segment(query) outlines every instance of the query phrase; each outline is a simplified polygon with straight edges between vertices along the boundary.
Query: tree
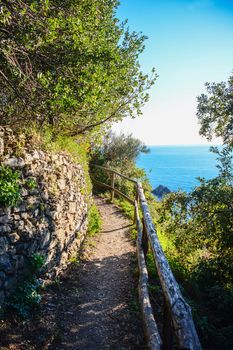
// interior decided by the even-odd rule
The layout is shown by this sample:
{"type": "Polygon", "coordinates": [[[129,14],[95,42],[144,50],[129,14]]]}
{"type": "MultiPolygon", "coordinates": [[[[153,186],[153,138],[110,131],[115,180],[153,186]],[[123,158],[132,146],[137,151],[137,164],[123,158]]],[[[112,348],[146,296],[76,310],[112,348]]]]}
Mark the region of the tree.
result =
{"type": "MultiPolygon", "coordinates": [[[[114,169],[115,170],[131,178],[140,179],[143,183],[146,189],[151,190],[150,186],[146,177],[144,170],[136,167],[136,160],[141,153],[148,153],[149,149],[138,139],[134,138],[131,134],[127,135],[123,134],[117,135],[111,132],[109,132],[103,140],[103,144],[93,149],[91,160],[91,164],[95,164],[114,169]]],[[[135,193],[135,188],[134,184],[128,181],[123,180],[119,177],[116,177],[115,182],[115,186],[124,193],[129,196],[135,193]]],[[[95,174],[95,178],[102,182],[106,183],[111,184],[111,175],[105,171],[103,171],[100,169],[92,168],[95,174]]]]}
{"type": "Polygon", "coordinates": [[[132,134],[127,135],[123,134],[117,135],[112,132],[109,132],[104,139],[102,145],[98,148],[94,149],[93,157],[93,161],[94,161],[105,166],[116,168],[125,173],[129,167],[134,165],[136,160],[141,153],[148,153],[149,150],[140,140],[133,137],[132,134]]]}
{"type": "Polygon", "coordinates": [[[219,83],[206,83],[207,91],[207,95],[203,94],[198,97],[197,115],[201,126],[200,130],[200,134],[204,136],[209,140],[211,140],[213,136],[222,137],[224,143],[228,146],[233,147],[233,76],[230,76],[227,83],[223,82],[219,83]]]}
{"type": "Polygon", "coordinates": [[[127,115],[134,117],[140,114],[142,105],[147,101],[148,97],[147,89],[153,84],[156,77],[153,70],[151,78],[141,72],[138,57],[143,50],[145,37],[134,32],[130,33],[125,24],[119,23],[116,17],[117,0],[2,0],[0,15],[0,40],[1,44],[0,53],[0,112],[1,122],[16,127],[20,127],[33,121],[39,126],[52,125],[56,130],[73,136],[97,128],[102,125],[107,126],[114,121],[120,120],[127,115]]]}

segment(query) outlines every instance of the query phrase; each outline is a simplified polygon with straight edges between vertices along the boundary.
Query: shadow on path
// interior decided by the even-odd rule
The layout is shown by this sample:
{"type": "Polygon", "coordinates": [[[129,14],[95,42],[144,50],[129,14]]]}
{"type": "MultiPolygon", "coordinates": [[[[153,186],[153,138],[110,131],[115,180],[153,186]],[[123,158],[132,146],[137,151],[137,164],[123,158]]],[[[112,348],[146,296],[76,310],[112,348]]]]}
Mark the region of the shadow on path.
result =
{"type": "Polygon", "coordinates": [[[102,233],[107,233],[119,231],[119,230],[129,228],[134,226],[134,224],[130,224],[123,227],[117,228],[111,229],[113,230],[102,231],[102,233]]]}
{"type": "Polygon", "coordinates": [[[63,279],[63,286],[58,296],[60,306],[57,317],[60,339],[55,340],[50,349],[81,349],[142,349],[141,343],[142,339],[139,316],[137,309],[136,292],[134,282],[130,276],[135,268],[135,263],[133,253],[129,253],[119,256],[111,256],[102,260],[96,259],[85,262],[70,275],[63,279]]]}

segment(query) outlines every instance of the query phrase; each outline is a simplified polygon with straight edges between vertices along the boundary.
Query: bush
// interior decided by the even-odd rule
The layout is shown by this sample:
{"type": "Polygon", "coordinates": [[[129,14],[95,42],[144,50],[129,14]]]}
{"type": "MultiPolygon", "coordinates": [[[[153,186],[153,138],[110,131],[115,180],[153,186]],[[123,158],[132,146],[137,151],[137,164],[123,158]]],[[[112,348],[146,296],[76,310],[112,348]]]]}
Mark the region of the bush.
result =
{"type": "Polygon", "coordinates": [[[17,205],[21,197],[20,192],[19,179],[20,181],[20,173],[17,171],[15,171],[8,167],[2,166],[0,168],[0,204],[4,205],[5,206],[12,206],[12,207],[17,205]]]}
{"type": "Polygon", "coordinates": [[[10,297],[9,301],[7,304],[7,306],[17,312],[20,317],[27,318],[29,315],[33,307],[38,306],[42,298],[40,292],[41,282],[38,278],[39,273],[45,262],[44,257],[37,253],[35,253],[30,257],[29,262],[29,270],[28,275],[23,282],[18,285],[10,297]]]}
{"type": "Polygon", "coordinates": [[[37,274],[39,274],[41,269],[43,266],[45,262],[45,260],[44,258],[41,254],[35,253],[30,257],[29,262],[29,270],[31,274],[37,276],[37,274]]]}
{"type": "Polygon", "coordinates": [[[232,208],[233,186],[221,176],[207,181],[201,180],[200,185],[190,193],[181,192],[169,194],[162,202],[159,210],[160,218],[160,228],[164,234],[173,244],[175,249],[166,251],[168,259],[179,282],[184,286],[186,295],[190,300],[193,307],[195,320],[203,343],[207,348],[220,349],[232,347],[232,321],[230,316],[233,312],[233,261],[232,257],[233,235],[233,212],[232,208]]]}
{"type": "MultiPolygon", "coordinates": [[[[135,164],[137,157],[142,153],[148,153],[149,149],[139,140],[129,135],[116,135],[113,133],[109,133],[104,140],[103,145],[94,149],[91,156],[91,163],[114,169],[118,172],[124,174],[130,178],[140,180],[143,184],[145,189],[151,189],[144,170],[136,167],[135,164]]],[[[131,198],[135,198],[136,192],[134,183],[115,175],[115,187],[122,192],[131,198]]],[[[111,185],[111,173],[101,169],[93,167],[92,172],[95,179],[103,183],[111,185]]]]}
{"type": "Polygon", "coordinates": [[[17,287],[14,293],[11,297],[9,302],[7,305],[18,313],[18,315],[24,318],[28,317],[32,308],[40,303],[41,299],[41,294],[40,296],[39,290],[41,285],[39,280],[35,279],[32,279],[25,281],[17,287]]]}
{"type": "Polygon", "coordinates": [[[28,178],[26,182],[26,187],[27,185],[28,189],[33,190],[37,188],[38,186],[38,185],[35,179],[33,178],[28,178]]]}

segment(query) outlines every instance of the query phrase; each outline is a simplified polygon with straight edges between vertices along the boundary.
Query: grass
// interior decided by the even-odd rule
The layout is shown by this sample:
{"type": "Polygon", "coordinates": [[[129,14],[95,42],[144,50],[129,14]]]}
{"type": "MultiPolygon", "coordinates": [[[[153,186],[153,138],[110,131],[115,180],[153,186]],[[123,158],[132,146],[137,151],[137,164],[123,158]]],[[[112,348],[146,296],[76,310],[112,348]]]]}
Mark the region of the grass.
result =
{"type": "Polygon", "coordinates": [[[102,225],[102,220],[99,212],[98,209],[95,204],[92,204],[92,205],[89,210],[88,215],[88,226],[87,233],[89,237],[93,237],[94,236],[98,233],[100,232],[102,225]]]}

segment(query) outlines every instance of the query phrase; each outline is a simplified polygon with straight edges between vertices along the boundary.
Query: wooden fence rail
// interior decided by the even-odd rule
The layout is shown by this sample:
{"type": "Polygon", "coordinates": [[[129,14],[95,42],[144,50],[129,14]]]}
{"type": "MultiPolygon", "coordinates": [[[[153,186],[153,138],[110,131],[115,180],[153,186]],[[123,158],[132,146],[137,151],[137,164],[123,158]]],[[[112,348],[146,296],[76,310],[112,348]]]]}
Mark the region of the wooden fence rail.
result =
{"type": "Polygon", "coordinates": [[[113,200],[115,194],[124,198],[134,206],[135,214],[134,222],[138,231],[137,240],[137,251],[139,271],[139,297],[145,334],[149,349],[154,350],[169,350],[173,349],[173,334],[176,341],[176,348],[184,350],[201,350],[201,346],[197,334],[193,320],[190,307],[186,302],[183,297],[178,284],[175,279],[161,246],[158,237],[149,209],[143,190],[141,183],[117,172],[115,170],[97,165],[91,165],[111,174],[111,186],[96,180],[93,176],[93,183],[99,186],[107,188],[111,191],[111,200],[113,200]],[[146,262],[146,257],[149,245],[150,245],[159,278],[163,293],[164,303],[163,334],[160,335],[155,320],[149,296],[148,285],[148,274],[146,262]],[[119,190],[115,188],[115,177],[118,176],[128,181],[134,183],[136,195],[134,199],[130,198],[119,190]],[[139,210],[140,206],[142,220],[140,219],[139,210]]]}

